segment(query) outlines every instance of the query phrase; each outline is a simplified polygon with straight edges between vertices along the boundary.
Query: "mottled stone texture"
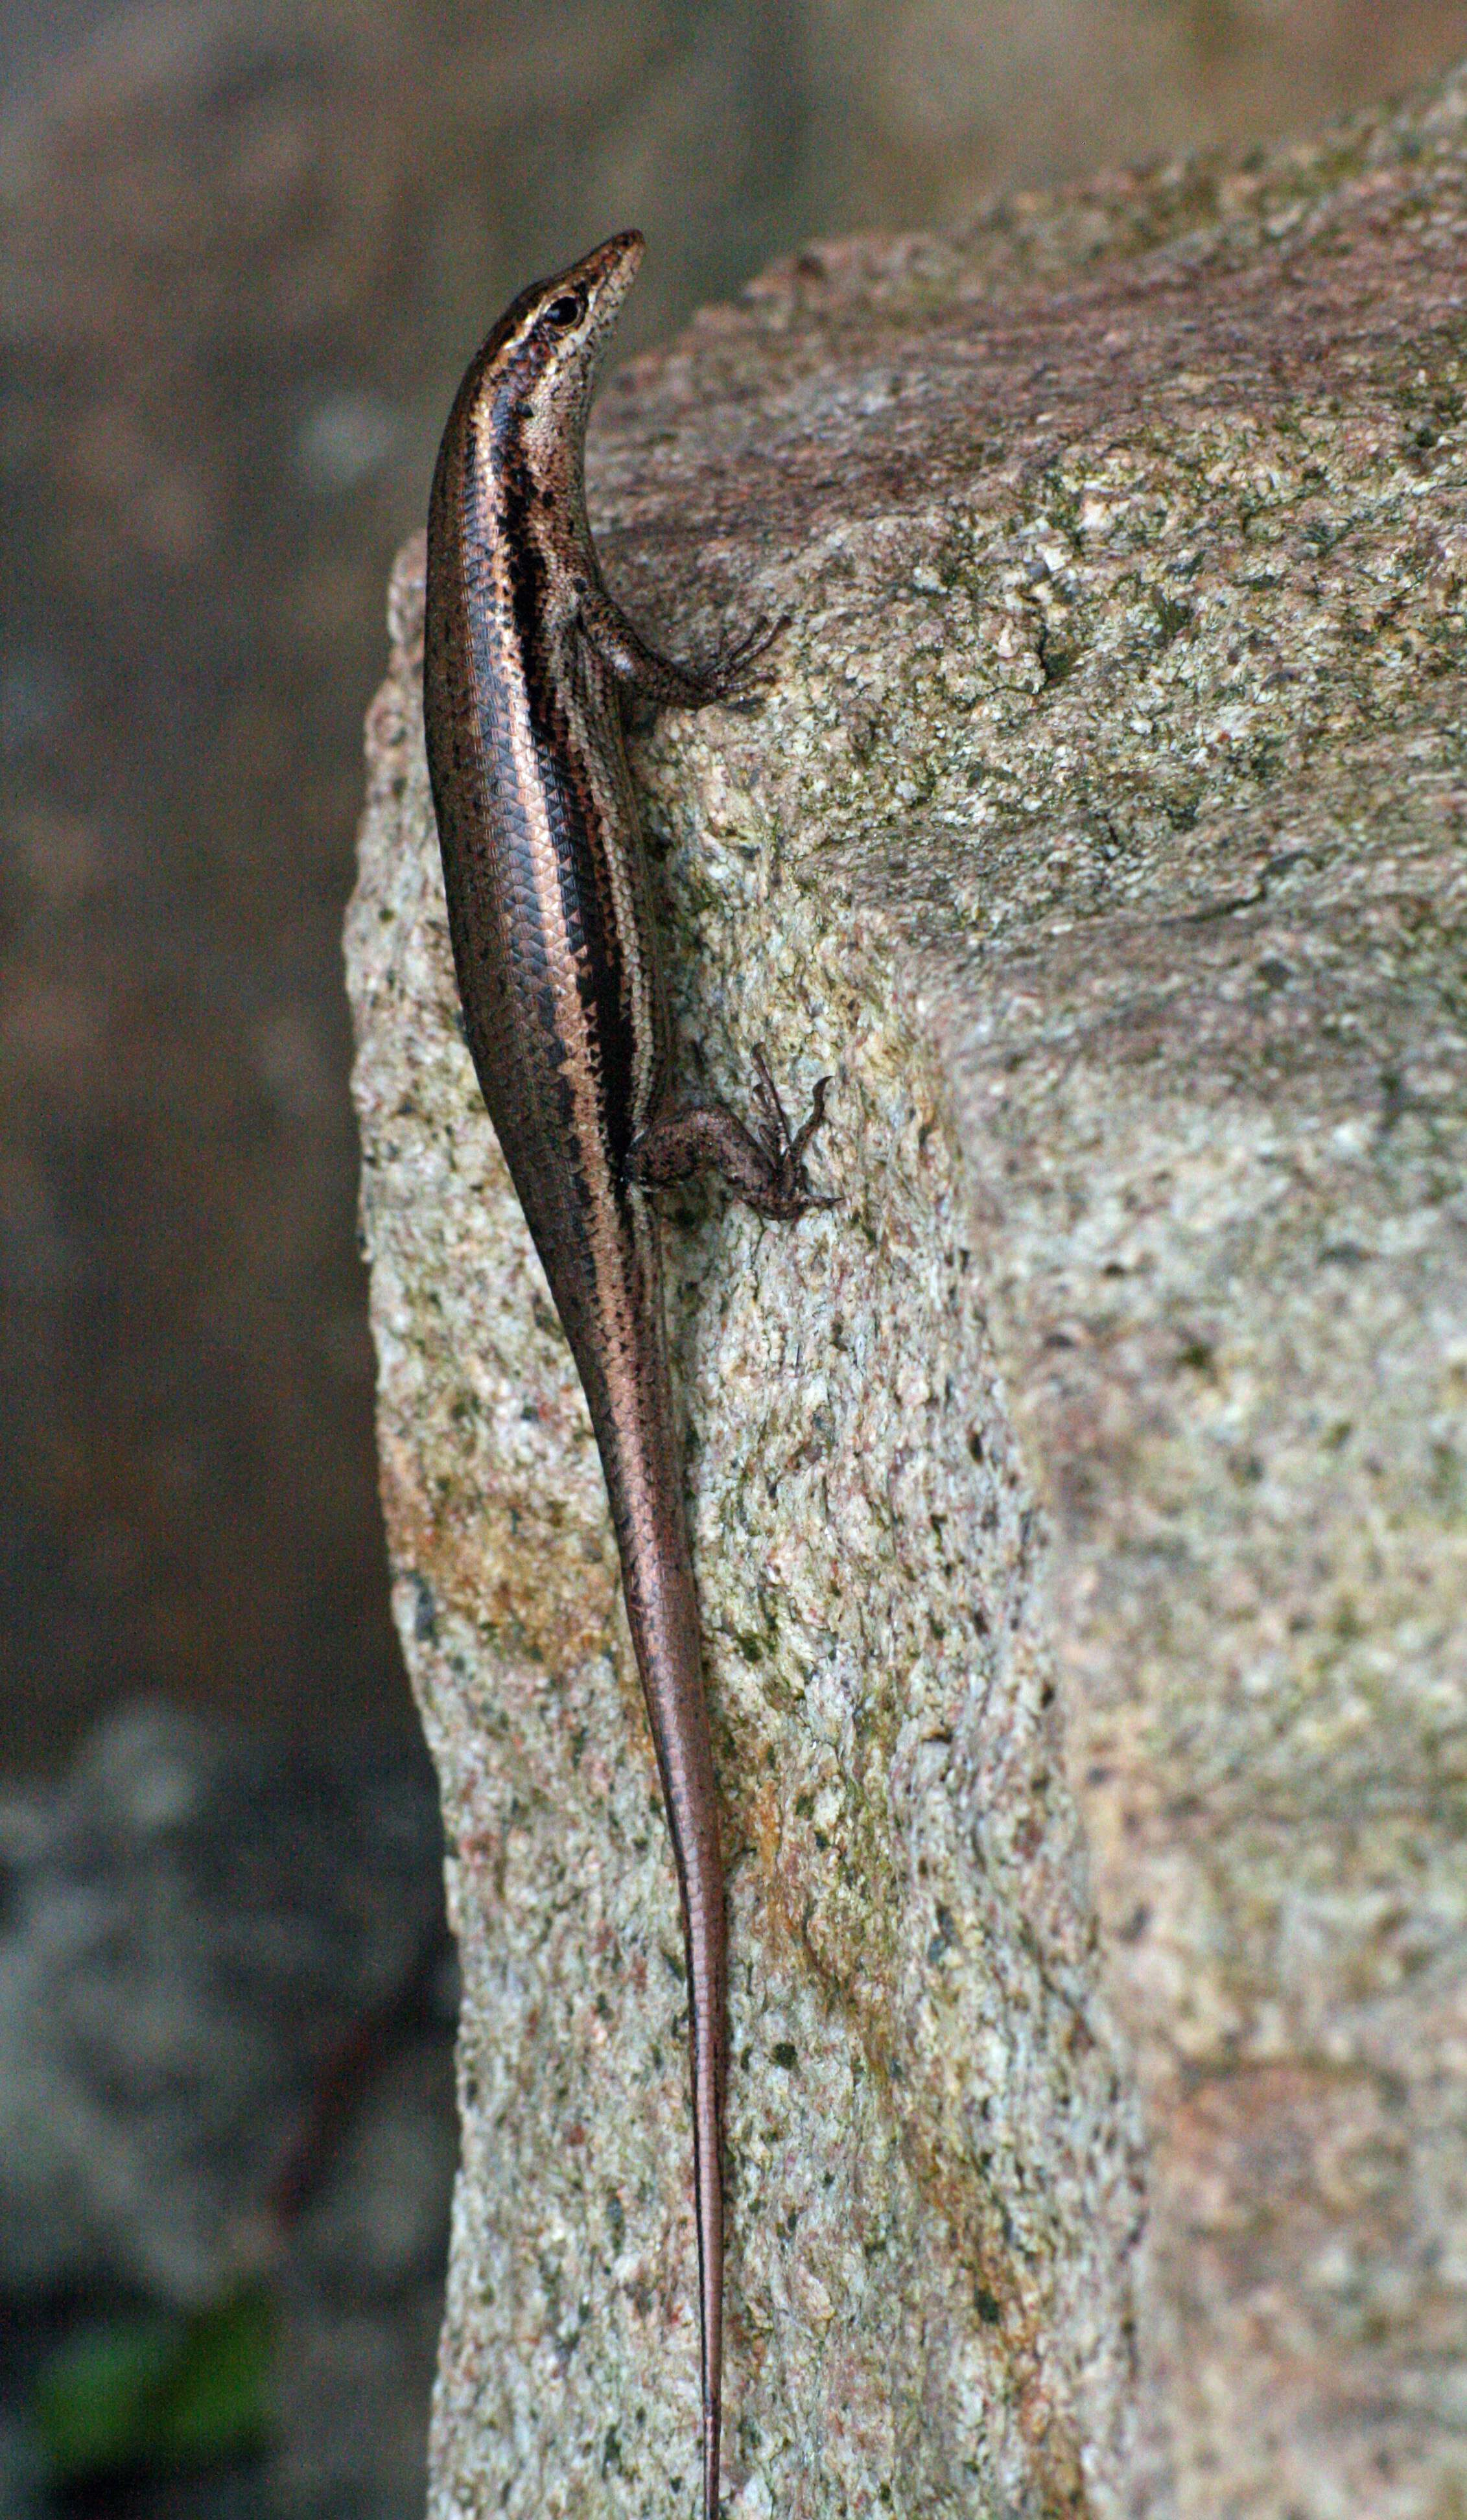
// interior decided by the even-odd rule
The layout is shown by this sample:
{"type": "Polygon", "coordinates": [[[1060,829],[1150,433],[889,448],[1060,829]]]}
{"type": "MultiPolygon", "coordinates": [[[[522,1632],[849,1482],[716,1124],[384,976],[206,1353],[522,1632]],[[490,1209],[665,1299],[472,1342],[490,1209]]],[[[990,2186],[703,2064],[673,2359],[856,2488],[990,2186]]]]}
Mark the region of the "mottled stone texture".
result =
{"type": "MultiPolygon", "coordinates": [[[[601,409],[591,491],[611,581],[670,646],[696,650],[762,609],[795,615],[761,707],[658,719],[634,756],[661,860],[683,1039],[735,1098],[760,1041],[799,1102],[830,1071],[835,1211],[773,1230],[703,1193],[669,1202],[665,1242],[732,1876],[728,2493],[736,2513],[1342,2515],[1442,2520],[1467,2506],[1467,1895],[1462,1584],[1467,1527],[1467,1192],[1463,1186],[1463,381],[1467,86],[1241,172],[1183,169],[1009,204],[963,240],[867,238],[809,250],[617,380],[601,409]]],[[[467,1988],[461,2069],[465,2144],[436,2448],[436,2514],[687,2512],[696,2487],[696,2351],[683,2007],[673,1885],[586,1417],[477,1094],[457,1021],[418,722],[419,550],[394,580],[392,667],[370,723],[371,796],[349,931],[386,1506],[402,1635],[445,1789],[467,1988]]]]}

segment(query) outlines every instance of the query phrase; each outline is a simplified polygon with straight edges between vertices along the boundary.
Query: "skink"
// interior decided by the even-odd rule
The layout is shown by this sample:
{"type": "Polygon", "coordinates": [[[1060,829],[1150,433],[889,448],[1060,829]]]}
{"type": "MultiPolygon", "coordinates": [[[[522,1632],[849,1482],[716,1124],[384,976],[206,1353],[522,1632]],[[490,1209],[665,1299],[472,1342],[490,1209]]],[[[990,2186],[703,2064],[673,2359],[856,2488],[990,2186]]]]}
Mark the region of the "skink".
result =
{"type": "Polygon", "coordinates": [[[459,991],[477,1074],[583,1384],[604,1471],[679,1882],[687,1962],[701,2325],[705,2520],[715,2520],[718,2490],[723,2264],[721,2133],[725,2073],[725,1916],[718,1819],[680,1453],[668,1372],[657,1226],[647,1192],[710,1161],[763,1215],[793,1219],[813,1203],[803,1154],[823,1116],[824,1079],[803,1127],[792,1134],[761,1059],[753,1131],[717,1102],[678,1098],[642,839],[622,737],[621,692],[693,706],[747,689],[751,667],[772,633],[755,633],[709,672],[688,671],[652,651],[607,594],[591,540],[582,482],[585,425],[599,354],[643,254],[643,238],[626,231],[514,300],[464,376],[438,453],[430,508],[424,675],[427,742],[459,991]]]}

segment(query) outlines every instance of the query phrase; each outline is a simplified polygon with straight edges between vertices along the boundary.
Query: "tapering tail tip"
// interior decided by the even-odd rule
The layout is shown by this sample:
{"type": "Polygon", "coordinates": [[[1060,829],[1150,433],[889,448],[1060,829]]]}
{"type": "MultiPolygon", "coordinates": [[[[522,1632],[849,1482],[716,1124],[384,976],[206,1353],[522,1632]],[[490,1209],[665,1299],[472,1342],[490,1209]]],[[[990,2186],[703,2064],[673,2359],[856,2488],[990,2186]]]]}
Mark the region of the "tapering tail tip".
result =
{"type": "Polygon", "coordinates": [[[720,2409],[716,2400],[705,2412],[705,2458],[704,2520],[717,2520],[719,2494],[719,2454],[720,2409]]]}

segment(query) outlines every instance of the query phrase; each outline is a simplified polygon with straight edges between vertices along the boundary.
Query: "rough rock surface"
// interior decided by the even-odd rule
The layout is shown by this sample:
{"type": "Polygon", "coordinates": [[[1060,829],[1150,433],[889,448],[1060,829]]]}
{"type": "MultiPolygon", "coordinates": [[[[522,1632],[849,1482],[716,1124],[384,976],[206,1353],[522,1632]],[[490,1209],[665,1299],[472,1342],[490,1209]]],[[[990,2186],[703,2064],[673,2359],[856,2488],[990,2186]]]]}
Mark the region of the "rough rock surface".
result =
{"type": "MultiPolygon", "coordinates": [[[[670,1203],[665,1238],[732,1882],[728,2501],[736,2513],[1447,2515],[1467,2498],[1467,1894],[1462,1579],[1467,1514],[1462,766],[1467,83],[1245,170],[1182,168],[1005,205],[965,239],[860,239],[808,250],[614,381],[593,437],[592,502],[610,580],[669,647],[697,651],[761,609],[795,614],[760,708],[663,717],[636,742],[685,1042],[733,1100],[759,1041],[798,1101],[831,1072],[833,1212],[768,1230],[711,1193],[670,1203]]],[[[435,2452],[436,2513],[654,2513],[693,2506],[697,2331],[675,1897],[589,1429],[459,1035],[418,720],[421,549],[394,579],[392,666],[369,726],[371,791],[349,928],[386,1507],[400,1629],[444,1786],[464,1969],[464,2144],[435,2452]]]]}

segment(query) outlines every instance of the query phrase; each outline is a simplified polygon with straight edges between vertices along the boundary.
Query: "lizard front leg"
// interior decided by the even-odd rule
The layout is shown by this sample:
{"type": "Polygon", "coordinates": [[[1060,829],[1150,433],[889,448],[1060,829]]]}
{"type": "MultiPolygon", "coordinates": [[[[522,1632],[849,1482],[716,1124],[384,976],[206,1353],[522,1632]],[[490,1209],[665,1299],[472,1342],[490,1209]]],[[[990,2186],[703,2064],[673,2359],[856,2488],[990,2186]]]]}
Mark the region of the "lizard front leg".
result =
{"type": "Polygon", "coordinates": [[[706,669],[684,668],[650,646],[601,584],[593,581],[582,589],[578,602],[577,622],[604,665],[619,684],[661,704],[696,707],[750,696],[752,669],[788,625],[788,615],[773,622],[763,619],[706,669]]]}

